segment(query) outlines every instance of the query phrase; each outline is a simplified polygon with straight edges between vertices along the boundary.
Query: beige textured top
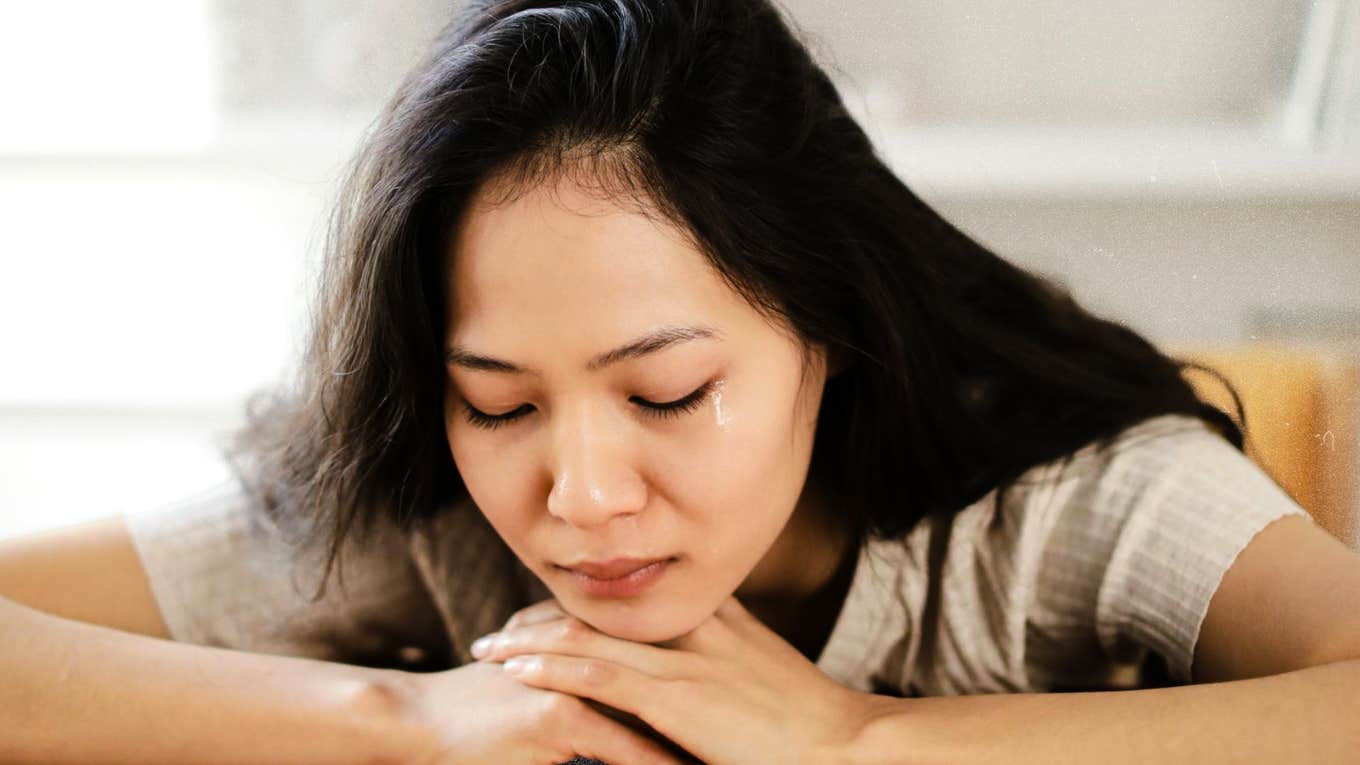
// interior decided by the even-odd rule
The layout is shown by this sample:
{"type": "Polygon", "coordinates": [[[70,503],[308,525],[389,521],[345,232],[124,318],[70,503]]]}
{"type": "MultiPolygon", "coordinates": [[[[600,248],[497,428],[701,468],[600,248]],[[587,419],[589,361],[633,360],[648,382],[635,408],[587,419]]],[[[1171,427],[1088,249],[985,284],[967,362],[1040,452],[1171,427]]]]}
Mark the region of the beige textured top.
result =
{"type": "MultiPolygon", "coordinates": [[[[923,522],[901,538],[871,541],[862,549],[848,595],[817,665],[852,689],[904,695],[947,695],[1129,687],[1148,651],[1164,658],[1172,681],[1189,682],[1194,646],[1211,597],[1240,550],[1270,521],[1290,513],[1310,517],[1256,465],[1194,417],[1165,414],[1124,430],[1112,449],[1096,454],[1092,444],[1078,451],[1058,481],[1058,461],[1034,467],[1008,495],[998,513],[993,491],[941,524],[923,522]],[[927,608],[928,584],[939,587],[927,608]]],[[[178,503],[126,516],[170,635],[178,641],[423,671],[471,662],[467,647],[474,638],[497,629],[517,609],[552,595],[513,555],[471,503],[446,512],[432,532],[407,537],[392,529],[346,551],[342,587],[333,580],[322,601],[308,602],[321,571],[317,557],[297,554],[271,526],[252,526],[238,486],[229,482],[178,503]]]]}

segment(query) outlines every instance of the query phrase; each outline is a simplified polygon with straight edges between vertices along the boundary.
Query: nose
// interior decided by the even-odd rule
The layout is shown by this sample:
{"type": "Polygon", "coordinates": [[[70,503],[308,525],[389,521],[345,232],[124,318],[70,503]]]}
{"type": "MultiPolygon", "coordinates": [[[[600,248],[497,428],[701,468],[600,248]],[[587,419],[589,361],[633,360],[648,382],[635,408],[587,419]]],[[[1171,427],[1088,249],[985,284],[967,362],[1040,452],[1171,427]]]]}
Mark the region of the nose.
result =
{"type": "Polygon", "coordinates": [[[571,418],[554,431],[553,460],[554,483],[547,501],[548,513],[574,526],[588,528],[604,525],[615,517],[636,515],[646,504],[646,487],[631,463],[632,454],[623,431],[606,417],[594,417],[587,413],[571,418]]]}

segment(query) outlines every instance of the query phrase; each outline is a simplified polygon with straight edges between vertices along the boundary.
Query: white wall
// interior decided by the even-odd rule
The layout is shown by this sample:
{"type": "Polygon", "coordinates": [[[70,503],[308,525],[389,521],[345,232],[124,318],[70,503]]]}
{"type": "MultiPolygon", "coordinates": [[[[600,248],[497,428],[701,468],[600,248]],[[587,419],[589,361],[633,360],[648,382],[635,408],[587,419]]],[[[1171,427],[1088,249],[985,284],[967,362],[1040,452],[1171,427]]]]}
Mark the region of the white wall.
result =
{"type": "Polygon", "coordinates": [[[266,155],[204,160],[0,162],[0,208],[8,212],[0,243],[4,255],[0,285],[0,319],[6,356],[0,376],[0,536],[66,524],[118,511],[159,505],[226,477],[211,438],[240,422],[244,396],[252,390],[285,380],[302,340],[309,280],[322,235],[330,173],[319,167],[274,168],[266,155]]]}
{"type": "MultiPolygon", "coordinates": [[[[153,0],[126,0],[101,29],[126,47],[205,30],[213,52],[211,130],[192,120],[147,146],[127,138],[35,152],[0,133],[0,344],[0,537],[171,502],[227,476],[216,450],[220,436],[239,423],[246,393],[284,379],[302,340],[306,299],[338,173],[383,95],[441,21],[446,4],[432,0],[201,0],[198,15],[159,10],[153,0]],[[168,27],[149,24],[162,11],[168,27]]],[[[923,198],[1001,254],[1066,281],[1078,298],[1165,343],[1246,341],[1261,326],[1260,311],[1278,311],[1329,330],[1360,320],[1360,155],[1355,144],[1288,143],[1282,124],[1299,94],[1294,78],[1306,2],[1119,2],[1079,8],[1069,3],[790,0],[784,4],[802,21],[891,163],[923,198]]],[[[79,96],[37,87],[45,71],[22,57],[67,37],[63,19],[84,18],[100,3],[64,0],[42,17],[29,12],[41,4],[10,3],[0,8],[0,29],[9,29],[7,76],[27,82],[24,92],[68,99],[79,96]]],[[[1,83],[0,125],[46,113],[1,83]]],[[[153,97],[150,103],[174,103],[171,83],[153,97]]],[[[90,115],[94,136],[108,118],[90,115]]]]}

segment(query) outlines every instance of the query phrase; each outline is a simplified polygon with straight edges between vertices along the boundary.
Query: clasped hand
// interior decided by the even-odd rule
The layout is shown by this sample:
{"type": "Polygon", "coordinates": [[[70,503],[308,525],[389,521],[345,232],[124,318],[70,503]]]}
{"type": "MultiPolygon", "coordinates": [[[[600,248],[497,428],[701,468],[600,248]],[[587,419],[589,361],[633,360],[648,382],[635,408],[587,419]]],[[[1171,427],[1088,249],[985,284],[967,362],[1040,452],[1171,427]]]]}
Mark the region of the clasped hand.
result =
{"type": "Polygon", "coordinates": [[[607,635],[563,611],[556,599],[542,601],[515,613],[501,630],[474,643],[473,654],[482,662],[503,662],[502,670],[523,684],[592,700],[633,716],[708,765],[754,765],[834,762],[874,713],[874,696],[841,686],[743,607],[735,597],[729,597],[711,616],[688,634],[662,644],[643,644],[607,635]]]}

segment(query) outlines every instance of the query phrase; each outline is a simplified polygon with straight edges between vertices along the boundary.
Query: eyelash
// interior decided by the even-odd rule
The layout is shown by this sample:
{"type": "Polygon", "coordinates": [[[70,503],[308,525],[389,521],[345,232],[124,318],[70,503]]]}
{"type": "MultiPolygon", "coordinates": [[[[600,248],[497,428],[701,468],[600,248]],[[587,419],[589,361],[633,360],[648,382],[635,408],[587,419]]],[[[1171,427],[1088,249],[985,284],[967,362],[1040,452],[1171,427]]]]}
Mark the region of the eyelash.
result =
{"type": "MultiPolygon", "coordinates": [[[[658,404],[647,402],[639,404],[647,416],[662,419],[675,418],[693,411],[703,404],[712,389],[712,382],[707,382],[693,392],[675,401],[658,404]]],[[[492,430],[518,419],[527,413],[523,407],[501,415],[491,415],[483,413],[470,406],[464,400],[463,404],[467,421],[474,426],[488,430],[492,430]]]]}

